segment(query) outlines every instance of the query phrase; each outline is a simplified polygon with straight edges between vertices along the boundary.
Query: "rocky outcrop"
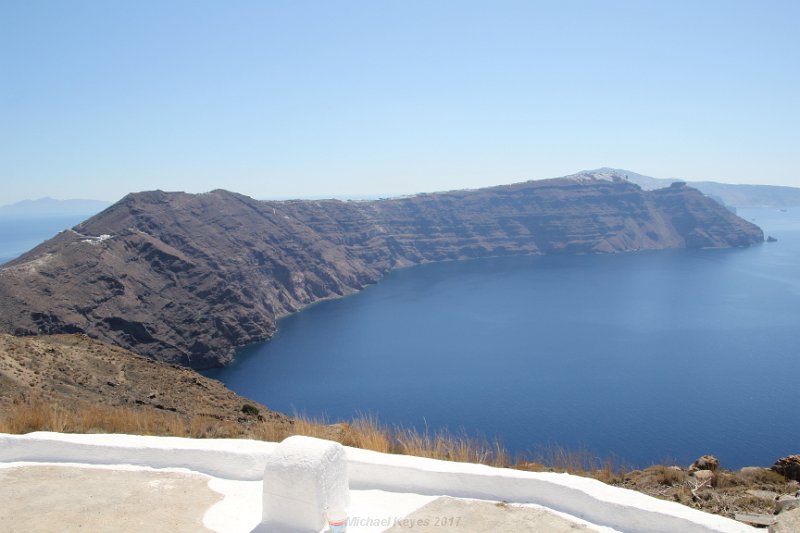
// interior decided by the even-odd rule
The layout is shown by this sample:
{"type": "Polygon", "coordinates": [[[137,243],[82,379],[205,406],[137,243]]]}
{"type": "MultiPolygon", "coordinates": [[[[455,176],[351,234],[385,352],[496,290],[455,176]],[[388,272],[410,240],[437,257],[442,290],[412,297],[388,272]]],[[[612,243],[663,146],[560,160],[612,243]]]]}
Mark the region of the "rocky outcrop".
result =
{"type": "Polygon", "coordinates": [[[788,511],[800,508],[800,497],[792,495],[782,495],[777,498],[776,504],[776,514],[782,513],[788,511]]]}
{"type": "Polygon", "coordinates": [[[775,462],[771,469],[776,472],[791,480],[800,481],[800,454],[784,457],[775,462]]]}
{"type": "Polygon", "coordinates": [[[692,463],[690,467],[690,471],[694,472],[707,471],[716,471],[719,466],[719,460],[712,455],[703,455],[692,463]]]}
{"type": "Polygon", "coordinates": [[[0,332],[22,335],[82,332],[150,357],[202,369],[230,362],[236,347],[268,339],[275,331],[275,319],[320,299],[346,295],[375,282],[393,268],[434,261],[521,254],[600,253],[659,249],[745,246],[763,241],[763,232],[695,190],[681,184],[648,193],[623,179],[597,180],[583,174],[577,177],[537,181],[471,191],[458,191],[368,202],[320,201],[265,202],[222,190],[197,195],[156,191],[131,194],[103,212],[0,268],[0,332]]]}

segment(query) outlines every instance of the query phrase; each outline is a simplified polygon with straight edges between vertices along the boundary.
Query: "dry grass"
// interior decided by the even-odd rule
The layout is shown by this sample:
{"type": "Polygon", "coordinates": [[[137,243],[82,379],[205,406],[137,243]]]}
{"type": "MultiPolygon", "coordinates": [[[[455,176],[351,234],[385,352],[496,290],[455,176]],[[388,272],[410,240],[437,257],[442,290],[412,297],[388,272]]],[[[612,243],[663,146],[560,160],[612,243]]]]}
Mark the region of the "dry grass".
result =
{"type": "Polygon", "coordinates": [[[40,399],[16,402],[4,415],[0,412],[0,432],[18,434],[36,431],[51,431],[69,433],[121,433],[202,438],[249,438],[277,442],[291,435],[306,435],[334,440],[346,445],[386,453],[402,454],[453,461],[477,463],[501,467],[516,467],[527,470],[563,471],[608,477],[611,470],[611,462],[602,467],[585,469],[588,454],[570,454],[563,449],[553,449],[532,463],[530,458],[520,456],[514,462],[500,442],[447,431],[419,431],[412,428],[383,425],[375,415],[363,414],[348,423],[330,424],[323,420],[315,420],[303,415],[294,415],[290,420],[248,419],[246,424],[204,416],[186,416],[176,413],[140,407],[118,407],[76,403],[67,407],[40,399]],[[533,468],[534,463],[542,468],[533,468]]]}
{"type": "Polygon", "coordinates": [[[624,474],[631,470],[616,458],[610,457],[602,458],[597,456],[586,449],[571,450],[557,445],[549,445],[531,453],[518,456],[513,467],[531,471],[549,471],[562,472],[594,478],[606,483],[614,484],[622,482],[624,474]]]}
{"type": "Polygon", "coordinates": [[[395,446],[395,453],[461,462],[468,462],[503,467],[512,466],[507,453],[498,440],[493,442],[481,437],[472,437],[463,432],[454,434],[445,429],[434,432],[427,430],[423,432],[408,428],[395,428],[394,432],[395,446]]]}
{"type": "Polygon", "coordinates": [[[641,478],[642,482],[646,482],[655,486],[663,486],[670,487],[682,484],[686,482],[688,478],[688,473],[681,469],[661,465],[657,465],[649,468],[642,472],[641,478]]]}
{"type": "Polygon", "coordinates": [[[641,471],[636,470],[626,473],[622,482],[616,484],[660,498],[673,501],[708,512],[725,516],[733,517],[738,513],[773,514],[775,507],[774,497],[759,496],[750,492],[754,490],[766,491],[776,496],[782,494],[794,494],[799,486],[797,482],[789,480],[778,474],[766,469],[751,471],[729,471],[717,469],[709,479],[680,468],[655,465],[641,471]]]}
{"type": "Polygon", "coordinates": [[[172,412],[128,407],[109,407],[98,405],[76,404],[68,408],[58,404],[54,405],[40,400],[32,400],[27,402],[14,404],[6,414],[0,418],[0,432],[19,434],[35,431],[49,431],[69,433],[124,433],[205,438],[218,437],[240,436],[242,432],[234,422],[216,420],[211,417],[195,417],[188,419],[172,412]]]}
{"type": "Polygon", "coordinates": [[[350,423],[343,425],[343,432],[341,442],[346,445],[386,453],[391,453],[395,451],[393,436],[389,430],[379,422],[377,418],[373,415],[360,415],[350,423]]]}

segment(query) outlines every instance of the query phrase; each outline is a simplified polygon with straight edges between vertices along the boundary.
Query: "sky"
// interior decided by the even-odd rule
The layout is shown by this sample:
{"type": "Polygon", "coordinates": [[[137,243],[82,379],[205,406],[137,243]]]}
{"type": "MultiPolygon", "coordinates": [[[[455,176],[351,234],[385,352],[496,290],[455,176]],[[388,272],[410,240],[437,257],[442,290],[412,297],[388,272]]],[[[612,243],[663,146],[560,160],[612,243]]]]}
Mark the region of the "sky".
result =
{"type": "Polygon", "coordinates": [[[43,196],[116,200],[129,192],[156,189],[201,192],[223,187],[258,198],[378,196],[468,188],[559,176],[603,166],[618,167],[657,177],[800,186],[800,2],[764,0],[645,1],[601,0],[458,1],[402,0],[116,1],[9,0],[0,5],[0,205],[43,196]]]}

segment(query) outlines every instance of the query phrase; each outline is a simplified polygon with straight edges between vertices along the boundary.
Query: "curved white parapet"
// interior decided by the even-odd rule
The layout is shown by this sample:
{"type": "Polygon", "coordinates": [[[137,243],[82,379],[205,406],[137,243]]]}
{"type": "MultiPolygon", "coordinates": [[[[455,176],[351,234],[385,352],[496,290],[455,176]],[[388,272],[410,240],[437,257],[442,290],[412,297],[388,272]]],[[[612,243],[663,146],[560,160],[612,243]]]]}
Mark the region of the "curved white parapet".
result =
{"type": "MultiPolygon", "coordinates": [[[[595,480],[566,474],[538,473],[382,453],[345,447],[350,490],[380,489],[385,491],[461,497],[526,504],[533,503],[580,518],[589,522],[627,532],[654,532],[707,533],[714,532],[753,533],[755,529],[736,521],[696,510],[676,503],[664,501],[630,490],[610,486],[595,480]]],[[[279,444],[237,439],[191,439],[120,435],[79,435],[38,432],[20,436],[0,434],[0,462],[63,462],[97,464],[125,464],[164,468],[185,468],[225,479],[242,480],[261,480],[270,455],[279,444]]]]}
{"type": "Polygon", "coordinates": [[[533,503],[580,518],[589,522],[627,532],[655,533],[660,532],[702,533],[715,532],[754,532],[754,528],[734,520],[700,511],[672,502],[662,500],[634,491],[611,486],[596,480],[567,474],[529,472],[464,463],[459,463],[407,456],[385,454],[359,449],[348,449],[349,473],[351,490],[378,489],[387,491],[449,496],[515,503],[533,503]]]}
{"type": "Polygon", "coordinates": [[[267,456],[277,447],[277,443],[238,439],[198,439],[110,434],[67,434],[48,432],[36,432],[23,435],[12,435],[0,434],[0,462],[16,462],[77,463],[101,465],[117,464],[161,468],[183,468],[226,479],[246,481],[262,481],[267,456]]]}

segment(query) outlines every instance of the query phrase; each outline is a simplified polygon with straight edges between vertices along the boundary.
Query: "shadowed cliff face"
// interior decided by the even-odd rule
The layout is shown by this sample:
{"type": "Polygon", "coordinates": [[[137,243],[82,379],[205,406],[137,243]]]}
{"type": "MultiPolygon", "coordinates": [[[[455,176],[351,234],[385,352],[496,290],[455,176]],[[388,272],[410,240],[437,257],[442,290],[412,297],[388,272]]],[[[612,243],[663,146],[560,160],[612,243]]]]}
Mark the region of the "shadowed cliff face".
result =
{"type": "Polygon", "coordinates": [[[62,233],[0,269],[0,332],[20,335],[82,332],[147,356],[200,369],[230,362],[235,348],[273,336],[276,318],[320,299],[349,294],[377,281],[393,268],[433,261],[493,256],[547,253],[605,253],[653,249],[745,246],[763,241],[763,232],[684,184],[646,193],[629,182],[563,178],[469,191],[459,191],[369,202],[315,201],[265,202],[222,190],[204,194],[150,192],[131,194],[103,212],[70,230],[62,233]]]}

